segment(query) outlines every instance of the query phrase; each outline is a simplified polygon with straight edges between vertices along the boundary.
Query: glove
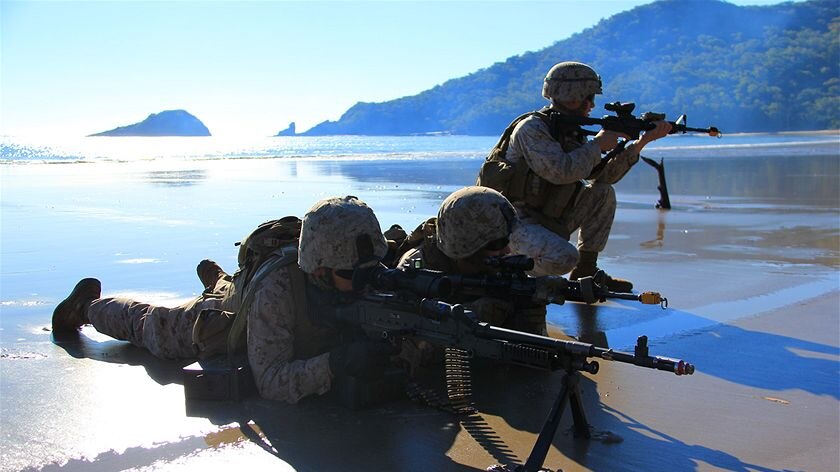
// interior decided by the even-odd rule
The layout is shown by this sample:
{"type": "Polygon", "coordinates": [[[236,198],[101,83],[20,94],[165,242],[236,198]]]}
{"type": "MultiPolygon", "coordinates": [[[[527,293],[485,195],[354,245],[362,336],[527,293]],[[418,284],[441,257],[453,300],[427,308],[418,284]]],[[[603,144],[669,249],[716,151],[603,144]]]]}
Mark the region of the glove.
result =
{"type": "Polygon", "coordinates": [[[329,351],[329,366],[334,377],[350,376],[371,379],[382,378],[385,369],[389,364],[393,348],[390,344],[380,341],[366,341],[354,341],[340,346],[329,351]]]}

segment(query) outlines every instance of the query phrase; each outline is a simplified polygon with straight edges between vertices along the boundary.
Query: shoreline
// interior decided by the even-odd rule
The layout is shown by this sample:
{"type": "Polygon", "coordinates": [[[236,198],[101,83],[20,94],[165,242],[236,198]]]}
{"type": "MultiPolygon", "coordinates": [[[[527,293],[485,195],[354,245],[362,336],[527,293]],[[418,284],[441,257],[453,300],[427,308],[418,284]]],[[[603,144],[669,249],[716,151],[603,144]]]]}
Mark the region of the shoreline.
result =
{"type": "MultiPolygon", "coordinates": [[[[26,470],[59,471],[136,468],[163,470],[225,465],[262,470],[401,470],[478,471],[500,461],[524,461],[558,392],[562,376],[513,368],[475,369],[474,394],[478,415],[462,418],[406,400],[358,412],[345,410],[326,398],[313,398],[293,407],[257,399],[188,413],[178,363],[162,361],[86,326],[77,340],[54,340],[48,329],[52,310],[82,276],[101,278],[104,294],[129,294],[172,301],[196,296],[201,290],[194,267],[202,258],[216,259],[228,273],[236,268],[235,243],[262,221],[303,212],[317,199],[332,194],[354,194],[371,204],[384,227],[396,222],[409,230],[436,211],[441,199],[473,177],[472,168],[458,163],[316,162],[257,159],[242,162],[207,160],[175,163],[176,171],[149,170],[142,162],[115,165],[7,166],[2,173],[2,299],[0,303],[0,426],[5,433],[0,450],[0,471],[26,470]]],[[[836,204],[817,207],[799,190],[740,195],[733,203],[725,189],[700,179],[713,198],[685,196],[694,169],[682,170],[675,162],[670,165],[673,211],[655,211],[655,183],[637,184],[647,192],[632,196],[646,203],[629,203],[625,196],[636,188],[631,177],[617,188],[619,207],[608,247],[599,261],[609,273],[632,279],[639,290],[658,290],[670,300],[668,311],[624,300],[591,306],[569,303],[549,308],[553,334],[583,336],[603,330],[611,347],[622,349],[638,335],[649,334],[651,354],[684,359],[698,366],[695,375],[686,377],[603,361],[599,374],[581,377],[583,402],[596,439],[574,440],[567,409],[549,452],[547,468],[580,471],[840,470],[835,444],[840,443],[840,325],[840,231],[836,204]]],[[[641,178],[654,178],[647,169],[632,171],[641,178]]],[[[728,171],[714,168],[720,182],[728,171]]]]}

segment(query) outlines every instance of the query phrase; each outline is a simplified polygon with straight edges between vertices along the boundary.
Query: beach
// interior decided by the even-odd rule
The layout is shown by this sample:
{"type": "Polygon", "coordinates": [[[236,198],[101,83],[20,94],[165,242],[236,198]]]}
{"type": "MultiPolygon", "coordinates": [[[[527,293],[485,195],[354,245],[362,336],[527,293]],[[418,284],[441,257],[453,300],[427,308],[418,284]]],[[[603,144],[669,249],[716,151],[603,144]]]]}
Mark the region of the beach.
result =
{"type": "MultiPolygon", "coordinates": [[[[406,399],[356,412],[342,407],[328,396],[288,405],[252,398],[236,405],[185,405],[180,368],[188,362],[163,362],[140,350],[85,327],[78,339],[55,340],[49,329],[52,310],[82,277],[100,278],[104,296],[124,296],[173,306],[199,294],[202,289],[194,270],[198,261],[210,257],[230,273],[236,269],[237,242],[264,220],[303,214],[318,198],[353,194],[370,204],[385,229],[397,223],[408,231],[432,215],[448,193],[473,182],[481,158],[465,157],[345,159],[329,156],[316,159],[290,158],[75,161],[0,165],[2,192],[0,300],[0,471],[177,470],[222,469],[322,471],[327,470],[480,471],[495,463],[523,463],[561,387],[561,374],[477,366],[474,375],[475,415],[457,416],[406,399]]],[[[577,471],[836,471],[840,469],[840,198],[837,154],[810,159],[807,166],[781,152],[756,157],[742,151],[726,167],[722,158],[697,159],[687,151],[652,152],[652,157],[665,157],[673,210],[656,210],[656,174],[640,162],[617,187],[619,206],[610,241],[599,262],[610,273],[633,280],[637,290],[659,290],[668,300],[668,309],[621,300],[595,305],[570,303],[548,307],[552,330],[587,340],[603,330],[611,348],[631,352],[637,336],[648,335],[652,355],[680,358],[697,365],[694,376],[680,376],[601,360],[598,374],[581,374],[582,399],[594,438],[574,439],[567,409],[544,465],[552,470],[577,471]]]]}

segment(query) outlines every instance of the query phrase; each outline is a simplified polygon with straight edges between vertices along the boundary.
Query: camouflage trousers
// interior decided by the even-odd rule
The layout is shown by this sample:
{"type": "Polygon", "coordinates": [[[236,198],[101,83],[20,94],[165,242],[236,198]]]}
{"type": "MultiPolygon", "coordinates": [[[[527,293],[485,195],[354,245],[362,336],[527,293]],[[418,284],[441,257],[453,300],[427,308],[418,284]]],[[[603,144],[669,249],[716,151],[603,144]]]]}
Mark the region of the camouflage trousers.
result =
{"type": "Polygon", "coordinates": [[[182,305],[172,308],[152,305],[125,298],[103,298],[95,300],[88,307],[87,314],[91,323],[99,332],[120,340],[129,341],[134,345],[146,349],[158,358],[169,359],[183,359],[196,357],[192,345],[192,332],[194,323],[198,313],[207,308],[223,308],[226,300],[217,293],[206,292],[200,296],[182,305]]]}
{"type": "Polygon", "coordinates": [[[535,266],[532,274],[536,276],[549,275],[562,275],[571,271],[577,264],[580,250],[599,252],[604,250],[610,233],[617,205],[613,185],[595,182],[590,185],[582,187],[571,210],[558,221],[554,230],[548,229],[532,216],[528,216],[528,210],[519,209],[519,220],[513,229],[510,239],[510,246],[513,253],[527,255],[535,260],[535,266]],[[568,241],[575,230],[579,230],[577,248],[568,241]]]}

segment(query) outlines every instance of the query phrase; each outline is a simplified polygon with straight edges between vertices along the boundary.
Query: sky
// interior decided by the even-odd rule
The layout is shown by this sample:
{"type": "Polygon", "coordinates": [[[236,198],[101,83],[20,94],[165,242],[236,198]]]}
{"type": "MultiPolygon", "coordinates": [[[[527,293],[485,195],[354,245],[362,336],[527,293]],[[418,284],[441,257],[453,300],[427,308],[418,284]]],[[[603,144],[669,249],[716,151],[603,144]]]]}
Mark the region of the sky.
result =
{"type": "MultiPolygon", "coordinates": [[[[217,136],[272,136],[295,121],[298,133],[326,120],[336,120],[356,102],[381,102],[415,94],[521,54],[550,46],[615,14],[651,2],[631,0],[478,1],[257,1],[253,2],[191,1],[14,1],[0,0],[0,135],[82,136],[138,122],[152,113],[181,108],[195,115],[217,136]]],[[[737,0],[730,3],[748,5],[780,3],[772,0],[737,0]]]]}

